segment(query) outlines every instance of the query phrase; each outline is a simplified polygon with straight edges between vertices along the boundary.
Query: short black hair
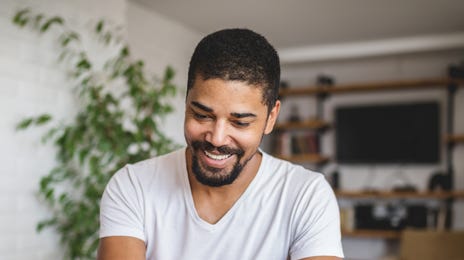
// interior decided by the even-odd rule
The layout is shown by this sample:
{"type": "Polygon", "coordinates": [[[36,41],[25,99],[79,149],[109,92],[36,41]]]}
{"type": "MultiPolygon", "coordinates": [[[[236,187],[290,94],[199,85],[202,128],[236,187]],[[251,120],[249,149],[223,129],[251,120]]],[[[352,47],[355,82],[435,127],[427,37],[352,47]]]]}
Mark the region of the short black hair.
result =
{"type": "Polygon", "coordinates": [[[201,76],[203,80],[212,79],[218,79],[234,81],[241,81],[251,85],[254,85],[262,88],[263,98],[263,102],[267,107],[269,113],[275,105],[278,96],[280,81],[280,64],[278,54],[271,44],[261,35],[248,29],[225,29],[210,34],[203,38],[196,47],[190,61],[187,86],[187,94],[193,86],[197,76],[201,76]]]}

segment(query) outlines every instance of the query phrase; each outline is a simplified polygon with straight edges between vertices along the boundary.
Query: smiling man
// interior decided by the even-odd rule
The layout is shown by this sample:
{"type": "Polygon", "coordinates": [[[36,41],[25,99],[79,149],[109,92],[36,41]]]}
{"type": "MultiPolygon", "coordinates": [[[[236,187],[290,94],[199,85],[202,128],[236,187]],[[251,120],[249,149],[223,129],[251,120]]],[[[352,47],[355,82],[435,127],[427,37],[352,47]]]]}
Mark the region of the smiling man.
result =
{"type": "Polygon", "coordinates": [[[197,46],[191,58],[188,77],[184,130],[187,147],[165,155],[127,166],[116,173],[109,183],[102,198],[99,260],[136,259],[251,259],[315,259],[338,259],[343,257],[340,232],[338,206],[332,190],[322,175],[273,157],[258,149],[263,136],[271,132],[278,116],[280,108],[278,97],[280,74],[279,58],[275,50],[261,35],[246,29],[226,29],[207,35],[197,46]]]}

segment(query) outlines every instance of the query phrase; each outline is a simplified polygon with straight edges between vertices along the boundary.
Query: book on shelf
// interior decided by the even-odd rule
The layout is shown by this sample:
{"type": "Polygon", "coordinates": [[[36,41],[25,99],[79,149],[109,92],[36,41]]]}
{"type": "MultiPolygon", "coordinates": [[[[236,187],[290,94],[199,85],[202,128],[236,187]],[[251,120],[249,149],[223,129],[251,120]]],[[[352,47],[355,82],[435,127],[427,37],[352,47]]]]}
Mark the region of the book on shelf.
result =
{"type": "Polygon", "coordinates": [[[310,154],[319,153],[319,138],[318,134],[312,131],[308,132],[298,133],[293,133],[288,131],[284,131],[274,135],[273,139],[272,150],[273,154],[288,156],[302,154],[310,154]]]}

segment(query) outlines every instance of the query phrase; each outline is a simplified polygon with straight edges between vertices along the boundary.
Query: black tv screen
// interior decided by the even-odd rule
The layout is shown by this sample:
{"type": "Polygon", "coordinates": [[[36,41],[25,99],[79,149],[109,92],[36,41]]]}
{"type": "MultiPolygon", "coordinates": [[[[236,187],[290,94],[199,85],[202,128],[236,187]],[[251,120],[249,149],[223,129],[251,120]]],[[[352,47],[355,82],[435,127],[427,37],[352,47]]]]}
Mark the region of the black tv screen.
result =
{"type": "Polygon", "coordinates": [[[440,108],[438,102],[424,102],[420,103],[370,105],[337,107],[335,110],[336,144],[336,160],[342,164],[393,164],[397,163],[422,164],[438,163],[440,159],[440,108]]]}

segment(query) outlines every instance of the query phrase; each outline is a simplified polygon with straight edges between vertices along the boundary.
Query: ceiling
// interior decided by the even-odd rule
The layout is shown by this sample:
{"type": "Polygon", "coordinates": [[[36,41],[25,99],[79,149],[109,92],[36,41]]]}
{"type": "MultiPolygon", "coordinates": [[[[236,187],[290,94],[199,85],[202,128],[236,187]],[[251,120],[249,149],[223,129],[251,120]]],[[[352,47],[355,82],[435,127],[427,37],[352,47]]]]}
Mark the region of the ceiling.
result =
{"type": "Polygon", "coordinates": [[[186,1],[176,0],[131,0],[145,6],[202,34],[206,34],[222,28],[239,27],[246,27],[254,30],[264,35],[279,51],[283,49],[308,48],[319,46],[385,41],[409,37],[454,35],[459,34],[459,44],[464,48],[464,0],[390,0],[386,1],[374,0],[240,0],[227,1],[207,0],[186,1]]]}

